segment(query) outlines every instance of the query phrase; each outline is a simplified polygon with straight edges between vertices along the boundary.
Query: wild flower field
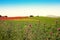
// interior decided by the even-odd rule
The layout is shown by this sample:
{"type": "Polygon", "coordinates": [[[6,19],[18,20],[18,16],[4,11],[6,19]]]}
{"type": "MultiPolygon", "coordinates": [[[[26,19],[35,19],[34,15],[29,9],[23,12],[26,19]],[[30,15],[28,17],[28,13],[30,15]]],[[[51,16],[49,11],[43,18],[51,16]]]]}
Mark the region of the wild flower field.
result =
{"type": "Polygon", "coordinates": [[[42,17],[33,17],[35,18],[30,18],[17,20],[0,20],[0,40],[60,40],[60,18],[56,18],[42,17]]]}

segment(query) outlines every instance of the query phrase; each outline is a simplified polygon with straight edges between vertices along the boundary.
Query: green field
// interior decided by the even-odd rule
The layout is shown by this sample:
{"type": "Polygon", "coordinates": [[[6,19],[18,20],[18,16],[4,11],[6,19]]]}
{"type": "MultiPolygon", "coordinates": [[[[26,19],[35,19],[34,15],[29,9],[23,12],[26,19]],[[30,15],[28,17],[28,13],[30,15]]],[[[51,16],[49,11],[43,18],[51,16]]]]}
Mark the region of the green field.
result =
{"type": "Polygon", "coordinates": [[[56,18],[42,17],[30,17],[26,19],[14,20],[0,20],[0,40],[60,40],[60,18],[56,18]]]}

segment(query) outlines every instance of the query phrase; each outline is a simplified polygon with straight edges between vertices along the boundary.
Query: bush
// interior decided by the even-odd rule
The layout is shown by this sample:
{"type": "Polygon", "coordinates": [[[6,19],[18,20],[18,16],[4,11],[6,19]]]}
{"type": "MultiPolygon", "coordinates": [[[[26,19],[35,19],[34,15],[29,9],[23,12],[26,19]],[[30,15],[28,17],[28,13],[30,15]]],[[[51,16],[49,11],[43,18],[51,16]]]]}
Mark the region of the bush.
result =
{"type": "Polygon", "coordinates": [[[2,17],[1,14],[0,17],[2,17]]]}
{"type": "Polygon", "coordinates": [[[32,15],[30,15],[30,17],[35,17],[32,15]]]}
{"type": "Polygon", "coordinates": [[[5,17],[7,17],[6,15],[5,17]]]}

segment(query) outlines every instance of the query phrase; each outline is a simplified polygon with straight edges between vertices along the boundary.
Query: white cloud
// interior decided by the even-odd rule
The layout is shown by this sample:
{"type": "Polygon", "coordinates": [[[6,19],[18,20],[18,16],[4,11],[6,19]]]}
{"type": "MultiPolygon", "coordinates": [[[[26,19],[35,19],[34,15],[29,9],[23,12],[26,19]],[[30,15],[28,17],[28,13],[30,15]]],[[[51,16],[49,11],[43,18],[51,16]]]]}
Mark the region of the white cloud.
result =
{"type": "Polygon", "coordinates": [[[60,16],[60,7],[24,7],[26,8],[21,7],[17,7],[15,8],[16,7],[12,8],[8,7],[9,8],[0,8],[0,15],[4,15],[11,16],[24,16],[35,15],[33,16],[40,15],[40,16],[53,15],[60,16]]]}

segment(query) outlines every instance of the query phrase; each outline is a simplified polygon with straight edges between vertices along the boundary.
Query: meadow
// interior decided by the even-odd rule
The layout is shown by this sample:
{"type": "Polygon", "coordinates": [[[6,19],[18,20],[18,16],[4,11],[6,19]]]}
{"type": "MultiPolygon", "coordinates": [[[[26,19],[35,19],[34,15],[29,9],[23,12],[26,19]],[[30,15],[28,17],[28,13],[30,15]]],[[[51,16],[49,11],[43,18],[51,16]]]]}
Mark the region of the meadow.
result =
{"type": "Polygon", "coordinates": [[[44,17],[30,17],[26,19],[20,19],[16,20],[18,19],[12,20],[0,20],[0,40],[60,40],[60,18],[56,18],[44,17]]]}

